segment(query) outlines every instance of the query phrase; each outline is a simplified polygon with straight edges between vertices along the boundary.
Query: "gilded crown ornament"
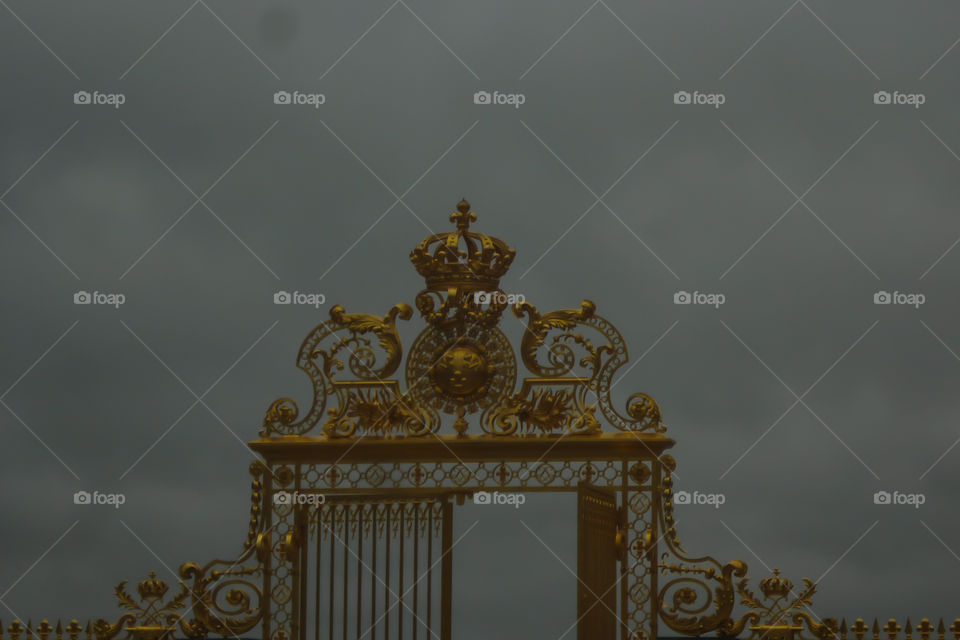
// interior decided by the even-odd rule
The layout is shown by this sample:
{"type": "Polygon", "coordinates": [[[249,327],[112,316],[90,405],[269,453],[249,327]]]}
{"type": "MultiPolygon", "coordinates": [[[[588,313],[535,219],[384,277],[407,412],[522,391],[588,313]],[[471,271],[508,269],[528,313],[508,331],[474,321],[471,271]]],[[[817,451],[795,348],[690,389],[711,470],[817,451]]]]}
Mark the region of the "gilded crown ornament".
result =
{"type": "Polygon", "coordinates": [[[151,571],[149,578],[139,583],[137,590],[143,600],[163,598],[169,587],[165,581],[157,579],[155,572],[151,571]]]}
{"type": "Polygon", "coordinates": [[[516,254],[504,241],[494,237],[472,231],[469,226],[478,219],[467,200],[461,200],[449,220],[457,225],[455,230],[428,236],[411,251],[410,259],[417,270],[426,280],[427,287],[434,290],[444,292],[459,288],[474,291],[491,291],[497,289],[500,279],[508,270],[516,254]]]}
{"type": "Polygon", "coordinates": [[[762,579],[759,584],[760,591],[768,598],[781,598],[786,596],[793,590],[793,585],[791,581],[781,576],[779,570],[775,568],[772,576],[762,579]]]}

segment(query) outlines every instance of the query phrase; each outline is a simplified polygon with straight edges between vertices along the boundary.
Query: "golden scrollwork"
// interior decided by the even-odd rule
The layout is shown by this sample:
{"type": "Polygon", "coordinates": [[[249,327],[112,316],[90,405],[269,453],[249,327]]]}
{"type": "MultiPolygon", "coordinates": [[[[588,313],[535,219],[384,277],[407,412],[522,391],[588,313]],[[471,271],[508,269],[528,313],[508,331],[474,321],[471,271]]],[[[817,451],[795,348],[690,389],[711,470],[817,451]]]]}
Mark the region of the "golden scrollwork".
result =
{"type": "Polygon", "coordinates": [[[139,583],[137,589],[140,599],[138,603],[126,590],[126,580],[115,586],[115,594],[121,607],[128,610],[113,623],[100,619],[94,623],[93,630],[97,640],[111,640],[124,630],[131,640],[169,640],[178,629],[184,638],[200,638],[212,633],[228,636],[236,636],[253,628],[262,618],[262,596],[259,579],[263,571],[261,545],[266,541],[262,514],[263,492],[262,476],[268,468],[261,462],[256,460],[250,467],[252,481],[250,526],[243,550],[235,561],[214,560],[202,566],[188,562],[179,567],[179,593],[164,601],[169,586],[152,572],[149,578],[139,583]]]}
{"type": "Polygon", "coordinates": [[[551,434],[557,432],[568,432],[574,434],[592,434],[600,432],[601,426],[595,415],[595,406],[586,403],[586,386],[575,381],[567,388],[558,388],[553,380],[526,379],[519,391],[486,412],[482,418],[482,424],[485,431],[494,435],[507,436],[520,432],[527,434],[535,431],[541,434],[551,434]]]}
{"type": "Polygon", "coordinates": [[[596,304],[589,300],[583,300],[579,309],[566,309],[540,314],[534,305],[525,301],[514,305],[514,314],[518,317],[527,317],[526,330],[522,339],[520,351],[522,360],[529,371],[539,377],[561,379],[575,372],[575,368],[579,367],[583,383],[597,398],[597,403],[602,414],[613,427],[625,431],[643,431],[664,432],[666,429],[656,402],[647,394],[637,393],[629,397],[626,404],[626,416],[620,414],[613,406],[611,395],[614,373],[628,361],[628,351],[623,337],[613,325],[596,313],[596,304]],[[585,333],[578,329],[589,329],[605,339],[605,344],[597,344],[585,333]]]}
{"type": "Polygon", "coordinates": [[[803,579],[804,587],[795,593],[793,583],[780,575],[779,570],[774,569],[773,575],[760,581],[759,587],[764,597],[758,599],[748,587],[748,579],[744,578],[737,584],[737,592],[740,596],[741,604],[749,609],[738,621],[730,623],[725,630],[726,635],[733,637],[739,635],[748,627],[754,636],[772,640],[793,640],[802,638],[805,630],[809,631],[814,639],[823,640],[836,637],[837,627],[835,619],[819,620],[811,612],[812,597],[816,592],[816,584],[807,578],[803,579]]]}
{"type": "Polygon", "coordinates": [[[323,433],[331,438],[350,437],[359,434],[386,436],[398,434],[411,437],[421,436],[433,432],[440,423],[435,413],[423,407],[412,398],[400,393],[397,381],[360,383],[335,383],[336,394],[340,400],[338,406],[329,410],[329,417],[322,427],[323,433]]]}
{"type": "Polygon", "coordinates": [[[281,435],[302,435],[317,425],[322,419],[328,396],[334,393],[334,379],[339,371],[344,370],[344,363],[340,358],[346,353],[347,368],[357,381],[379,381],[388,378],[399,368],[403,352],[396,324],[397,319],[409,320],[412,316],[412,307],[402,303],[391,308],[384,317],[358,313],[347,313],[339,304],[330,309],[330,320],[319,325],[306,337],[298,354],[297,367],[307,373],[313,385],[312,405],[306,416],[299,420],[299,408],[292,398],[284,397],[273,402],[267,410],[260,436],[281,435]],[[377,349],[384,355],[378,356],[377,349]],[[375,343],[370,336],[377,338],[375,343]]]}
{"type": "Polygon", "coordinates": [[[680,543],[673,514],[673,481],[672,474],[677,465],[673,456],[665,455],[660,459],[664,474],[659,488],[661,496],[661,508],[658,514],[666,549],[660,556],[659,571],[666,580],[661,586],[657,597],[660,618],[668,627],[681,634],[695,636],[714,631],[723,636],[730,636],[734,623],[732,617],[735,604],[736,589],[733,579],[746,577],[748,567],[743,561],[735,560],[722,564],[710,556],[690,557],[680,543]]]}

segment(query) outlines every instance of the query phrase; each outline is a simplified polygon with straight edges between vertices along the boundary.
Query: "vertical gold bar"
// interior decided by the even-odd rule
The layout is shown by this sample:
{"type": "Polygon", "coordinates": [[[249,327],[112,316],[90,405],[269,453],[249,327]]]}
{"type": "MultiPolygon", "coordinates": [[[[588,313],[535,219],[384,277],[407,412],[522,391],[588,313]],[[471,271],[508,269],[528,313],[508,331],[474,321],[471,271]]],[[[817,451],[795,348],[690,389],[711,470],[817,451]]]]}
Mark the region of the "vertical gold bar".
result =
{"type": "Polygon", "coordinates": [[[390,640],[390,592],[389,588],[390,580],[391,559],[390,554],[392,543],[393,505],[388,503],[386,509],[386,513],[387,519],[385,528],[386,542],[386,547],[385,551],[386,555],[385,579],[384,584],[384,607],[385,611],[384,620],[385,627],[384,640],[390,640]]]}
{"type": "Polygon", "coordinates": [[[343,612],[342,614],[343,640],[347,640],[348,625],[349,585],[349,542],[350,508],[350,504],[344,505],[344,522],[342,542],[343,548],[344,567],[343,576],[343,612]]]}
{"type": "Polygon", "coordinates": [[[433,633],[431,620],[433,596],[432,579],[433,555],[433,538],[434,516],[435,502],[431,501],[429,506],[427,530],[427,562],[428,566],[427,571],[427,585],[426,589],[427,595],[427,630],[428,636],[433,633]]]}
{"type": "Polygon", "coordinates": [[[418,586],[419,558],[419,538],[420,510],[423,503],[418,502],[414,504],[414,521],[413,536],[414,540],[413,559],[413,626],[412,639],[416,640],[419,623],[418,614],[418,594],[419,590],[418,586]]]}
{"type": "Polygon", "coordinates": [[[363,530],[366,523],[368,504],[359,504],[358,509],[357,538],[357,577],[356,616],[356,629],[357,639],[359,640],[361,632],[362,617],[362,593],[363,557],[363,530]]]}
{"type": "Polygon", "coordinates": [[[447,497],[443,497],[442,509],[443,516],[442,523],[442,536],[441,549],[443,554],[441,564],[442,569],[441,582],[441,640],[452,640],[452,537],[453,533],[452,506],[447,497]]]}
{"type": "Polygon", "coordinates": [[[651,501],[650,519],[651,523],[651,539],[655,545],[649,550],[650,600],[650,633],[652,638],[656,638],[658,633],[659,605],[658,578],[659,574],[658,567],[658,552],[660,535],[658,515],[662,513],[661,506],[661,499],[662,465],[659,458],[654,458],[651,462],[652,471],[649,489],[638,489],[650,491],[651,501]]]}
{"type": "Polygon", "coordinates": [[[321,562],[322,554],[322,548],[321,544],[322,538],[322,514],[324,507],[319,505],[316,514],[316,531],[317,539],[314,547],[314,551],[316,555],[314,589],[315,588],[314,610],[315,624],[315,640],[320,640],[320,626],[321,620],[320,616],[321,602],[321,584],[322,566],[321,562]]]}
{"type": "Polygon", "coordinates": [[[338,514],[342,507],[336,504],[330,511],[327,532],[329,536],[329,559],[330,563],[329,572],[329,593],[328,616],[328,640],[334,640],[334,613],[335,581],[335,532],[334,528],[336,525],[338,514]]]}
{"type": "Polygon", "coordinates": [[[403,601],[405,542],[406,505],[401,502],[400,516],[399,541],[399,553],[398,586],[397,594],[399,605],[397,608],[398,612],[398,640],[402,640],[403,636],[403,601]]]}
{"type": "Polygon", "coordinates": [[[377,503],[372,506],[372,523],[371,527],[372,543],[372,573],[374,577],[371,581],[371,611],[370,624],[371,640],[375,640],[376,636],[375,622],[376,620],[376,590],[377,562],[377,545],[378,533],[377,529],[378,523],[377,503]]]}

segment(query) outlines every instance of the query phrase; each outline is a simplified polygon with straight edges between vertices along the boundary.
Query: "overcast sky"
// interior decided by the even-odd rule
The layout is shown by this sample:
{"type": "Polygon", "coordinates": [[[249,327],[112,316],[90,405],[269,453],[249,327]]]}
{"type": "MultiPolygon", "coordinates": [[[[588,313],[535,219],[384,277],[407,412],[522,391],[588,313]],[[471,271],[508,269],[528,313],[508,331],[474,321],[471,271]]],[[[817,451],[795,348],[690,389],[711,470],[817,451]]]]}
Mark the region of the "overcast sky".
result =
{"type": "MultiPolygon", "coordinates": [[[[299,342],[336,302],[353,311],[383,314],[396,302],[411,302],[422,285],[407,252],[429,232],[449,229],[448,216],[461,196],[472,202],[480,230],[506,239],[518,255],[502,286],[546,310],[573,307],[587,297],[622,331],[638,363],[617,387],[617,405],[634,390],[653,394],[677,443],[678,489],[725,496],[723,507],[678,506],[681,536],[690,552],[746,561],[756,582],[776,566],[796,583],[805,576],[822,582],[813,609],[821,617],[956,617],[960,608],[951,579],[960,567],[959,473],[960,304],[957,299],[960,175],[959,8],[955,2],[776,0],[630,2],[625,0],[328,2],[0,1],[0,203],[0,381],[3,491],[0,524],[0,618],[117,617],[112,585],[194,561],[234,555],[246,532],[251,441],[271,400],[289,394],[306,404],[310,387],[294,365],[299,342]],[[273,305],[277,289],[323,293],[328,303],[320,308],[273,305]],[[124,493],[121,509],[72,504],[79,490],[124,493]],[[73,304],[77,291],[124,295],[122,306],[73,304]],[[923,506],[874,504],[877,491],[923,496],[923,506]],[[723,295],[721,306],[673,304],[683,292],[723,295]],[[276,104],[276,91],[324,96],[321,104],[276,104]],[[478,91],[522,96],[522,104],[474,104],[478,91]],[[889,292],[892,304],[874,304],[877,292],[889,292]]],[[[575,565],[572,497],[533,498],[518,512],[466,507],[456,517],[460,532],[479,519],[457,560],[457,637],[555,637],[574,620],[575,580],[550,552],[575,565]]],[[[415,317],[402,334],[408,345],[423,324],[415,317]]]]}

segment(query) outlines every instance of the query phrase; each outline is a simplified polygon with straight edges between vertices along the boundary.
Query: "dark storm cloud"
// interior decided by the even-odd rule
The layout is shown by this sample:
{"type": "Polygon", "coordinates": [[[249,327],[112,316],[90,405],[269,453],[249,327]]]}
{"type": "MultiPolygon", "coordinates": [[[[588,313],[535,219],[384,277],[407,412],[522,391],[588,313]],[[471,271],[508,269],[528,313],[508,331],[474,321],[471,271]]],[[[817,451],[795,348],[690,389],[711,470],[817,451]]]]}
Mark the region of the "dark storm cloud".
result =
{"type": "MultiPolygon", "coordinates": [[[[960,133],[956,117],[958,50],[946,53],[958,36],[955,4],[706,2],[640,3],[598,3],[248,3],[11,3],[0,11],[3,148],[0,161],[3,314],[0,320],[4,411],[1,597],[21,617],[114,616],[112,584],[238,552],[247,527],[249,450],[266,405],[279,395],[308,398],[308,382],[294,366],[297,345],[333,303],[378,315],[422,286],[406,255],[426,233],[447,228],[447,216],[461,196],[472,201],[482,230],[505,238],[519,254],[503,285],[548,310],[590,300],[623,331],[634,357],[647,353],[614,390],[619,403],[637,389],[657,397],[677,446],[678,488],[726,495],[722,508],[679,507],[680,533],[691,552],[747,560],[756,579],[775,566],[794,579],[824,577],[814,609],[821,616],[956,616],[948,581],[959,547],[957,448],[941,458],[957,437],[960,336],[954,284],[960,264],[957,216],[960,133]],[[124,492],[128,502],[120,509],[74,506],[71,496],[80,489],[124,492]],[[296,309],[271,304],[276,289],[323,292],[327,307],[296,309]],[[921,292],[927,297],[921,308],[873,305],[875,291],[921,292]],[[922,509],[873,505],[879,490],[926,494],[922,509]],[[76,290],[123,293],[120,309],[72,304],[76,290]],[[724,293],[721,308],[673,305],[676,291],[724,293]],[[925,94],[923,107],[873,104],[876,91],[925,94]],[[476,91],[525,94],[523,106],[474,105],[476,91]],[[277,90],[325,95],[321,107],[273,104],[277,90]],[[73,104],[76,91],[124,94],[122,107],[73,104]],[[722,107],[673,104],[676,91],[724,94],[722,107]]],[[[462,637],[529,637],[539,618],[572,624],[574,580],[512,514],[462,512],[457,527],[479,520],[457,576],[462,637]],[[523,575],[465,578],[485,569],[481,553],[496,538],[502,571],[522,565],[523,575]]],[[[540,498],[521,518],[573,566],[572,505],[540,498]]]]}

